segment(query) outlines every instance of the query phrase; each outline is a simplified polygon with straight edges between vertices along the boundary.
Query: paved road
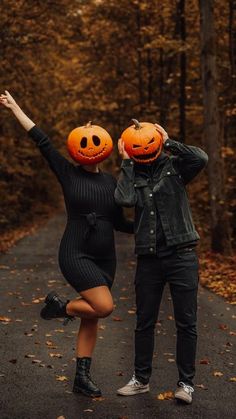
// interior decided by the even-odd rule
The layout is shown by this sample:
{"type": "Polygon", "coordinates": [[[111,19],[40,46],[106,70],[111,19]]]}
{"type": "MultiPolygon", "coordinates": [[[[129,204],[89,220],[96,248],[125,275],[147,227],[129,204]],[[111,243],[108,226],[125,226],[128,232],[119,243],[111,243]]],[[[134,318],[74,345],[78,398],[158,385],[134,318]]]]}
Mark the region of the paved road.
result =
{"type": "Polygon", "coordinates": [[[171,303],[168,289],[165,294],[156,331],[156,342],[153,374],[150,393],[126,398],[116,396],[116,389],[126,383],[132,373],[133,349],[133,331],[135,323],[133,281],[135,260],[133,256],[133,238],[127,235],[117,234],[118,269],[113,292],[117,307],[111,317],[100,322],[99,338],[93,363],[93,375],[103,390],[103,400],[93,401],[80,395],[74,395],[71,390],[75,366],[74,355],[74,344],[79,322],[75,321],[64,328],[59,320],[45,322],[39,318],[39,312],[43,297],[50,289],[56,289],[62,295],[71,299],[75,294],[60,274],[57,263],[57,248],[65,220],[62,214],[53,219],[35,235],[23,239],[7,254],[0,257],[1,289],[1,303],[0,316],[11,319],[1,323],[1,363],[0,367],[1,397],[1,419],[55,419],[61,416],[67,419],[93,418],[100,419],[144,419],[159,418],[163,419],[190,418],[225,418],[230,419],[235,417],[235,382],[229,380],[235,376],[235,334],[236,308],[226,303],[220,298],[203,289],[199,293],[199,338],[196,381],[197,387],[194,396],[194,403],[190,406],[177,405],[173,400],[158,400],[156,395],[175,389],[177,375],[174,361],[175,343],[175,331],[171,303]]]}

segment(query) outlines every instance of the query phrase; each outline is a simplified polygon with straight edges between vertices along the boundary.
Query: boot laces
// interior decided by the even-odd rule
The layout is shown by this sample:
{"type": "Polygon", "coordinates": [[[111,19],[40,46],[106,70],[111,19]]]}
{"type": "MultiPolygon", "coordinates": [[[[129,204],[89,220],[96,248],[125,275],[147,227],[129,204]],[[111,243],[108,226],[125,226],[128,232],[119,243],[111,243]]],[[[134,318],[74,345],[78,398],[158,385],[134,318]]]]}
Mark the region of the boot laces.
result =
{"type": "Polygon", "coordinates": [[[191,386],[186,384],[182,382],[179,382],[179,386],[183,388],[186,393],[190,394],[194,392],[193,386],[192,388],[191,386]]]}
{"type": "Polygon", "coordinates": [[[75,317],[70,317],[72,316],[68,317],[70,316],[66,317],[65,317],[63,321],[63,325],[66,326],[70,321],[74,321],[75,319],[75,317]]]}

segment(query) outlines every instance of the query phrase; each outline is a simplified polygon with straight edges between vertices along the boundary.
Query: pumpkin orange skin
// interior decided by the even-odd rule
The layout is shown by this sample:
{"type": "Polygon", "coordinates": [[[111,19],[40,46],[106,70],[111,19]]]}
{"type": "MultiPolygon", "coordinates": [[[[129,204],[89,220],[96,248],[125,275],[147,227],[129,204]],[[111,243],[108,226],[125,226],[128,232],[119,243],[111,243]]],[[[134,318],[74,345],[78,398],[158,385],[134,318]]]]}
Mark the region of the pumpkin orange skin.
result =
{"type": "Polygon", "coordinates": [[[106,130],[99,126],[89,123],[84,126],[78,127],[72,130],[68,137],[67,142],[67,147],[70,155],[74,160],[82,165],[96,164],[102,161],[108,157],[111,153],[113,149],[113,145],[112,138],[106,130]]]}
{"type": "Polygon", "coordinates": [[[129,156],[135,161],[139,163],[149,163],[157,159],[161,153],[163,146],[163,138],[161,134],[157,129],[154,124],[147,122],[137,122],[138,123],[129,127],[122,133],[121,137],[124,142],[125,149],[129,156]]]}

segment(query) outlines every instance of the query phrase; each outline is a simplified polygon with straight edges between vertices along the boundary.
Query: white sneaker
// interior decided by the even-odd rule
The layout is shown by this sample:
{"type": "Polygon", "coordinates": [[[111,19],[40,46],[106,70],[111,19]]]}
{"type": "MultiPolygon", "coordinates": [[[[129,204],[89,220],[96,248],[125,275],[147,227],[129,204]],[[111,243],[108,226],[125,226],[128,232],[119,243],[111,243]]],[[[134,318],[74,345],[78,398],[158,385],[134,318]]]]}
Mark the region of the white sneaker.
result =
{"type": "Polygon", "coordinates": [[[128,396],[134,395],[142,393],[149,392],[150,388],[149,389],[149,384],[143,384],[135,378],[135,373],[132,378],[128,383],[127,385],[117,390],[117,394],[119,395],[128,396]]]}
{"type": "Polygon", "coordinates": [[[184,384],[186,383],[180,382],[179,381],[179,386],[177,390],[175,392],[175,399],[182,401],[188,404],[191,404],[192,402],[192,394],[194,391],[194,389],[189,385],[184,384]]]}

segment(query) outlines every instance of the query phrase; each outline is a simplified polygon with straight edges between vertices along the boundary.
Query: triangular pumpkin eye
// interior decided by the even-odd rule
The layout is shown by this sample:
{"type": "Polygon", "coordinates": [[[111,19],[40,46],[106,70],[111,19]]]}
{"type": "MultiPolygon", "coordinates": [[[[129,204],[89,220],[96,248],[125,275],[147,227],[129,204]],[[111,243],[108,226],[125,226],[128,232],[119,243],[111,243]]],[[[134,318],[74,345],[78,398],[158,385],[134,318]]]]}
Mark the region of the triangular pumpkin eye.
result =
{"type": "Polygon", "coordinates": [[[81,145],[81,148],[86,148],[87,146],[87,138],[86,137],[82,137],[80,145],[81,145]]]}
{"type": "Polygon", "coordinates": [[[139,148],[141,146],[139,145],[134,144],[133,147],[134,148],[139,148]]]}
{"type": "Polygon", "coordinates": [[[153,138],[147,143],[150,144],[154,142],[154,138],[153,138]]]}

